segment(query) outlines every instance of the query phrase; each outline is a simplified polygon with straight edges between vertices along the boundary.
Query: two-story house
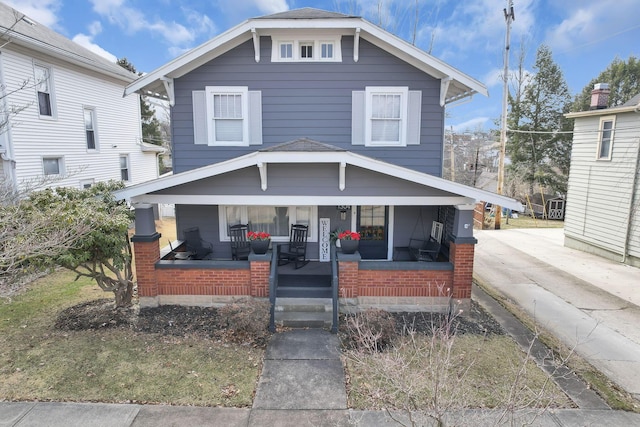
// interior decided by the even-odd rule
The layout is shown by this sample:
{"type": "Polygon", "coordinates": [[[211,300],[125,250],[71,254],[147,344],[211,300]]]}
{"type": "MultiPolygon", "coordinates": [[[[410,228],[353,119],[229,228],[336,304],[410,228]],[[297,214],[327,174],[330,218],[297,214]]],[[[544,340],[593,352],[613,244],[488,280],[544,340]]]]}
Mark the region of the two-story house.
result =
{"type": "Polygon", "coordinates": [[[90,51],[6,5],[0,2],[0,116],[0,172],[6,181],[20,187],[47,186],[87,187],[98,181],[121,180],[130,185],[159,177],[157,155],[165,150],[142,142],[139,95],[122,98],[123,90],[138,77],[116,64],[90,51]]]}
{"type": "Polygon", "coordinates": [[[570,113],[565,116],[574,119],[574,130],[567,198],[567,208],[565,220],[565,246],[596,254],[620,262],[640,267],[640,135],[640,93],[622,105],[608,108],[609,87],[605,82],[594,86],[590,110],[570,113]]]}
{"type": "MultiPolygon", "coordinates": [[[[342,304],[448,311],[451,300],[463,307],[469,307],[474,253],[473,212],[475,201],[486,200],[520,211],[521,205],[511,199],[442,179],[443,135],[446,105],[487,91],[483,84],[359,17],[306,8],[248,20],[135,81],[125,91],[165,97],[171,105],[174,175],[119,191],[119,196],[138,204],[135,243],[138,289],[142,305],[178,303],[208,305],[224,302],[237,295],[267,296],[282,295],[278,286],[279,269],[272,258],[252,254],[247,261],[224,261],[231,259],[230,226],[247,223],[252,230],[270,232],[273,246],[288,242],[292,224],[308,226],[307,258],[325,265],[331,264],[330,233],[336,230],[355,230],[362,236],[355,256],[338,252],[333,274],[342,304]],[[178,234],[197,225],[203,239],[213,244],[213,260],[162,260],[156,232],[144,203],[175,203],[178,234]],[[417,241],[429,240],[432,230],[442,249],[435,262],[415,262],[409,254],[417,241]]],[[[312,263],[298,270],[301,275],[318,267],[312,263]]]]}

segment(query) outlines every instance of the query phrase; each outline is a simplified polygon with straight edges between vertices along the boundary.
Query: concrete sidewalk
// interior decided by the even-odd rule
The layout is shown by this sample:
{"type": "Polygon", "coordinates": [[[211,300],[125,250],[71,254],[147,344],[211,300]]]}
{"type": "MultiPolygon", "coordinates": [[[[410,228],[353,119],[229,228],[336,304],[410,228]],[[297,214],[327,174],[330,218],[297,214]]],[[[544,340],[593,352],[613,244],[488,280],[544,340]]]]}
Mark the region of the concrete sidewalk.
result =
{"type": "Polygon", "coordinates": [[[474,278],[480,283],[495,289],[520,306],[542,326],[583,357],[623,389],[640,399],[640,330],[637,326],[640,322],[640,273],[639,269],[563,247],[563,229],[511,229],[507,230],[477,232],[478,244],[475,251],[474,278]]]}

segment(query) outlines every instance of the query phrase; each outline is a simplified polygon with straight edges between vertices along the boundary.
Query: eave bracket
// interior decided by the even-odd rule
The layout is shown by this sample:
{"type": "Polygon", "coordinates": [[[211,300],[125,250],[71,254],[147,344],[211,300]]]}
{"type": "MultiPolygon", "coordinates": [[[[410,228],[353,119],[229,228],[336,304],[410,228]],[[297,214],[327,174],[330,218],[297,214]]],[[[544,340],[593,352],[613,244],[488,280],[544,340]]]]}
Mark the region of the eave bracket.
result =
{"type": "Polygon", "coordinates": [[[440,100],[440,106],[443,107],[445,106],[448,89],[452,80],[453,80],[452,77],[448,76],[442,79],[441,79],[440,100]]]}
{"type": "Polygon", "coordinates": [[[261,187],[262,191],[266,191],[267,189],[267,164],[265,163],[260,162],[256,164],[259,170],[261,182],[261,187]]]}
{"type": "Polygon", "coordinates": [[[254,48],[255,62],[258,63],[260,62],[260,38],[255,28],[252,28],[251,30],[253,41],[254,48]]]}
{"type": "Polygon", "coordinates": [[[339,189],[340,191],[344,191],[346,187],[346,163],[342,161],[339,165],[339,189]]]}
{"type": "Polygon", "coordinates": [[[170,106],[174,107],[175,103],[174,84],[174,80],[165,76],[164,76],[160,78],[165,88],[169,102],[170,106]]]}

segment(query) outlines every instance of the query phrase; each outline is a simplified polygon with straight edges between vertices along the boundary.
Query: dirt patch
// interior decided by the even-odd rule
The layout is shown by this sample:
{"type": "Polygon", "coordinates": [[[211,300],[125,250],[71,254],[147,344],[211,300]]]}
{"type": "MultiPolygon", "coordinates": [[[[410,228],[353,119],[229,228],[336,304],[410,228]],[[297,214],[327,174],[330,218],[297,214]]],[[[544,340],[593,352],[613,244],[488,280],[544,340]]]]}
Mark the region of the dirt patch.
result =
{"type": "MultiPolygon", "coordinates": [[[[176,336],[195,335],[210,338],[223,339],[227,331],[220,327],[220,316],[218,308],[208,307],[193,307],[170,305],[139,309],[135,307],[124,309],[115,309],[112,299],[100,299],[76,305],[62,311],[57,317],[55,328],[63,330],[96,330],[112,328],[127,328],[137,332],[176,336]]],[[[458,334],[488,335],[487,334],[501,335],[505,333],[494,318],[473,301],[470,315],[456,317],[452,324],[458,334]]],[[[394,314],[397,332],[401,333],[405,325],[414,329],[418,332],[429,334],[435,325],[441,325],[446,319],[445,315],[440,314],[403,312],[394,314]]]]}
{"type": "Polygon", "coordinates": [[[452,329],[456,334],[487,335],[504,335],[505,332],[498,322],[476,302],[472,300],[470,313],[464,316],[456,316],[449,320],[445,314],[417,312],[419,313],[392,313],[395,319],[397,332],[402,333],[406,326],[418,332],[430,335],[433,330],[445,324],[449,321],[452,329]]]}

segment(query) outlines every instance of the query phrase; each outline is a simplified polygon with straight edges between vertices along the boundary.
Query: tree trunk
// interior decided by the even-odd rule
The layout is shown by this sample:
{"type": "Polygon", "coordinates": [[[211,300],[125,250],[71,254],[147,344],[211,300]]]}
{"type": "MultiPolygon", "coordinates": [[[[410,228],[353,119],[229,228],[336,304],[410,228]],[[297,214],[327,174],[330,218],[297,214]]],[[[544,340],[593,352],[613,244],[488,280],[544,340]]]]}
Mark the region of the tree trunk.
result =
{"type": "Polygon", "coordinates": [[[133,290],[133,284],[131,281],[127,281],[127,283],[122,283],[113,291],[115,296],[115,302],[116,308],[121,308],[128,307],[132,305],[133,290]]]}

